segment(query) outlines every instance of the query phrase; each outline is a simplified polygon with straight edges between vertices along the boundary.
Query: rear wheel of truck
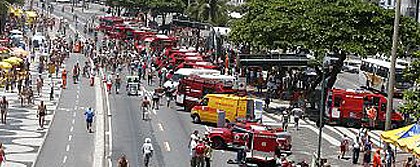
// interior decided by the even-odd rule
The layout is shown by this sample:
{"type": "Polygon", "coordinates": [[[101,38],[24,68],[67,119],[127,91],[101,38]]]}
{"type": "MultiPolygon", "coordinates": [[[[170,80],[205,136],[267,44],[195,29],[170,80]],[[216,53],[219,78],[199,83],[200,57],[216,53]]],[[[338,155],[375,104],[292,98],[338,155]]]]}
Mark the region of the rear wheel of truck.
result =
{"type": "Polygon", "coordinates": [[[201,124],[201,120],[199,116],[199,115],[195,114],[196,115],[193,115],[192,119],[193,117],[193,123],[199,124],[200,122],[201,124]]]}
{"type": "Polygon", "coordinates": [[[213,143],[213,147],[216,149],[223,149],[227,146],[226,145],[224,141],[221,137],[214,137],[211,139],[213,143]]]}

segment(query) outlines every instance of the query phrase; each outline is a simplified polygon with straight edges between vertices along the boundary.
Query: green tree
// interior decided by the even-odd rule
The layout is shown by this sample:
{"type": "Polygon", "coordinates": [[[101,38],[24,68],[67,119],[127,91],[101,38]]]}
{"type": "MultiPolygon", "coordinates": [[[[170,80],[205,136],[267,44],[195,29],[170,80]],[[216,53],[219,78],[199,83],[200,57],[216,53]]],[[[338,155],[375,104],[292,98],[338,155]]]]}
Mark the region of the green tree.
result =
{"type": "Polygon", "coordinates": [[[0,35],[3,31],[6,19],[8,12],[7,14],[8,10],[8,7],[13,4],[17,4],[22,5],[24,4],[24,0],[0,0],[0,35]]]}
{"type": "MultiPolygon", "coordinates": [[[[263,48],[267,49],[282,48],[293,48],[299,46],[309,49],[314,52],[316,57],[321,60],[326,53],[334,53],[339,59],[330,72],[325,75],[330,78],[327,85],[330,88],[334,85],[337,75],[341,70],[342,66],[347,54],[352,53],[360,56],[373,55],[377,53],[383,53],[389,56],[391,51],[394,14],[393,10],[386,10],[364,0],[267,0],[263,1],[255,0],[251,0],[246,3],[248,11],[244,16],[233,24],[230,38],[233,42],[248,45],[254,48],[263,48]]],[[[400,41],[399,54],[408,50],[409,46],[419,46],[420,39],[419,24],[407,17],[402,17],[400,24],[400,41]]],[[[321,81],[322,74],[319,61],[314,64],[319,75],[318,79],[312,84],[311,89],[314,89],[321,81]]]]}
{"type": "Polygon", "coordinates": [[[166,17],[168,13],[182,13],[186,7],[183,0],[149,0],[148,3],[147,3],[150,8],[151,9],[154,16],[161,15],[162,17],[162,23],[164,26],[166,18],[166,17]]]}
{"type": "Polygon", "coordinates": [[[228,9],[229,7],[226,0],[197,0],[189,6],[187,10],[187,14],[192,18],[198,21],[204,22],[208,22],[216,26],[221,26],[225,25],[228,21],[228,9]]]}
{"type": "MultiPolygon", "coordinates": [[[[404,93],[404,103],[400,110],[404,113],[412,114],[414,117],[419,118],[420,116],[420,91],[419,87],[420,81],[420,62],[419,60],[415,60],[415,61],[411,63],[409,67],[405,69],[404,74],[406,80],[408,81],[412,81],[413,85],[414,83],[413,89],[407,90],[404,93]]],[[[416,52],[413,54],[416,59],[420,58],[420,52],[416,52]]]]}

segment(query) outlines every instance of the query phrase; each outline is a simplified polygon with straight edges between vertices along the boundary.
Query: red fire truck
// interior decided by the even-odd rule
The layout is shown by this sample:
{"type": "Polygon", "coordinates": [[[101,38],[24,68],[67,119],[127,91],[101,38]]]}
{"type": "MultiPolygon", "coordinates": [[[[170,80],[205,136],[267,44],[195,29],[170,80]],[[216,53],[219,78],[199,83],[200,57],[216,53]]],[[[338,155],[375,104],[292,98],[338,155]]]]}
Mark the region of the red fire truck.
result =
{"type": "Polygon", "coordinates": [[[169,37],[165,35],[155,35],[151,36],[146,36],[142,39],[141,43],[137,43],[135,47],[140,52],[144,51],[145,49],[149,48],[153,50],[158,50],[168,48],[168,49],[173,47],[176,46],[177,38],[175,37],[169,37]]]}
{"type": "Polygon", "coordinates": [[[201,75],[199,76],[195,75],[190,76],[180,80],[176,97],[176,104],[179,106],[183,106],[185,110],[189,112],[195,105],[199,104],[200,99],[207,94],[212,93],[219,93],[221,94],[234,93],[237,91],[233,87],[235,83],[235,77],[231,76],[221,75],[201,75]]]}
{"type": "Polygon", "coordinates": [[[100,22],[99,26],[96,29],[99,31],[111,31],[113,26],[117,24],[122,24],[124,20],[122,18],[113,16],[104,16],[106,17],[101,17],[99,18],[100,22]]]}
{"type": "MultiPolygon", "coordinates": [[[[345,125],[350,127],[357,126],[362,126],[373,128],[383,128],[384,126],[386,115],[387,99],[381,94],[376,94],[372,93],[362,90],[351,90],[337,89],[333,89],[328,91],[328,98],[327,98],[325,115],[326,123],[333,124],[345,125]]],[[[392,126],[393,128],[401,126],[404,122],[402,114],[394,111],[391,115],[392,126]]]]}

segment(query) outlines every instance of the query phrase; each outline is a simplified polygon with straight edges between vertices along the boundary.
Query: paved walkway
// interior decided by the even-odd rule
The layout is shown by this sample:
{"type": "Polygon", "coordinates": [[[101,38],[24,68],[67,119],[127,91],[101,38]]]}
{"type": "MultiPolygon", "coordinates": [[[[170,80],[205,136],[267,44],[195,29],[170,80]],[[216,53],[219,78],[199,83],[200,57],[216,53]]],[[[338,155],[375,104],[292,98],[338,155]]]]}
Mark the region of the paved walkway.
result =
{"type": "MultiPolygon", "coordinates": [[[[46,136],[51,122],[54,116],[54,113],[57,107],[61,92],[61,79],[53,76],[52,80],[48,76],[46,72],[41,75],[44,80],[41,96],[37,95],[36,90],[34,90],[34,104],[27,105],[26,101],[22,107],[17,93],[8,93],[0,92],[0,96],[5,96],[9,102],[9,108],[7,118],[7,124],[0,124],[0,140],[3,144],[6,154],[6,162],[7,166],[16,167],[27,166],[31,166],[35,160],[46,136]],[[39,129],[38,123],[38,119],[36,115],[37,111],[37,105],[41,103],[39,102],[43,100],[47,107],[47,114],[45,118],[45,125],[43,130],[39,129]],[[54,99],[50,101],[49,97],[51,81],[54,82],[54,99]]],[[[35,89],[36,79],[38,76],[37,67],[39,62],[34,62],[30,64],[30,69],[32,77],[33,89],[35,89]]],[[[50,36],[54,35],[51,31],[50,36]]]]}

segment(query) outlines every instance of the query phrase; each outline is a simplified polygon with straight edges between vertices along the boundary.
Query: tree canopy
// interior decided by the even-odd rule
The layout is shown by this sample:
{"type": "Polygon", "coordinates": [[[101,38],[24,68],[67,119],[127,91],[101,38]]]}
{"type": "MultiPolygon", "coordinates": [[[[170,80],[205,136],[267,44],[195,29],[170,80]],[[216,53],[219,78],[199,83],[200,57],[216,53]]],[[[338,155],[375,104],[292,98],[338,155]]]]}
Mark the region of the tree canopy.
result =
{"type": "MultiPolygon", "coordinates": [[[[390,55],[392,42],[394,15],[394,10],[387,10],[365,0],[267,0],[263,1],[257,0],[250,0],[246,2],[247,13],[240,19],[233,23],[230,34],[230,40],[235,43],[249,46],[258,52],[259,48],[266,49],[287,49],[301,47],[311,50],[319,60],[327,53],[332,53],[339,58],[338,60],[329,71],[325,73],[329,79],[326,87],[331,88],[334,84],[346,58],[349,53],[363,57],[370,55],[381,54],[390,55]]],[[[399,44],[398,52],[399,56],[413,53],[419,47],[420,39],[420,26],[414,19],[406,17],[402,17],[400,21],[399,44]]],[[[320,60],[313,64],[318,74],[316,79],[310,86],[310,93],[322,80],[322,73],[320,60]]],[[[420,71],[418,71],[416,76],[420,79],[420,71]]]]}
{"type": "MultiPolygon", "coordinates": [[[[320,52],[331,51],[335,49],[364,56],[379,53],[390,53],[392,42],[392,35],[394,16],[393,10],[386,10],[363,0],[269,0],[263,1],[255,0],[251,0],[246,3],[248,11],[243,18],[234,23],[231,34],[231,40],[237,43],[247,43],[254,47],[277,48],[284,48],[298,46],[302,46],[315,52],[320,52]]],[[[419,25],[409,18],[403,17],[401,21],[401,30],[400,37],[402,44],[400,49],[405,50],[403,46],[414,46],[418,45],[420,37],[420,30],[419,25]]]]}
{"type": "Polygon", "coordinates": [[[216,26],[221,26],[225,25],[228,21],[229,17],[228,16],[228,9],[229,7],[226,0],[197,0],[189,6],[187,10],[187,14],[192,18],[199,21],[204,22],[208,22],[216,26]]]}

